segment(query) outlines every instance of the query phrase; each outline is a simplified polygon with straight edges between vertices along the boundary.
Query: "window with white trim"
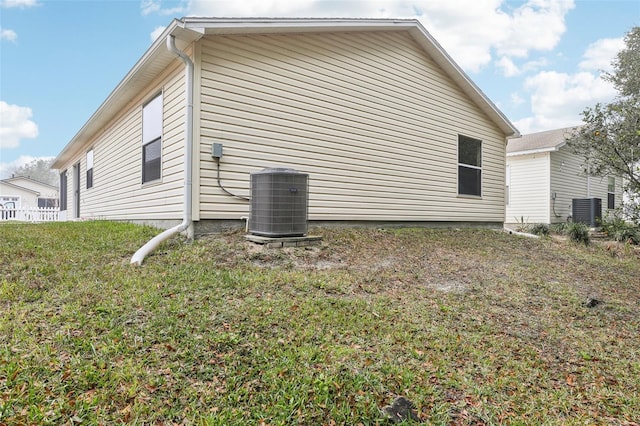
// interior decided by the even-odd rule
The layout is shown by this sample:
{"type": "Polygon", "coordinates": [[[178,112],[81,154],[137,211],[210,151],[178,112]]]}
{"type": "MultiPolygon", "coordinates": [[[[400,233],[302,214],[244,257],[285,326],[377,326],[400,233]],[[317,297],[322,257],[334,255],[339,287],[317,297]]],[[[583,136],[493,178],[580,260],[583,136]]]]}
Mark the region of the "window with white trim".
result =
{"type": "Polygon", "coordinates": [[[142,183],[145,183],[161,179],[162,141],[162,94],[160,94],[143,106],[142,127],[142,183]]]}
{"type": "Polygon", "coordinates": [[[458,142],[458,194],[463,195],[478,196],[482,196],[482,141],[465,136],[459,135],[458,142]]]}
{"type": "Polygon", "coordinates": [[[62,171],[60,174],[60,182],[59,197],[60,201],[59,202],[59,208],[61,212],[67,210],[67,170],[62,171]]]}
{"type": "Polygon", "coordinates": [[[16,217],[16,209],[19,209],[21,206],[21,197],[17,196],[6,196],[0,195],[0,219],[5,220],[12,219],[16,217]]]}
{"type": "Polygon", "coordinates": [[[86,157],[86,188],[88,189],[93,187],[93,149],[92,149],[87,152],[86,157]]]}
{"type": "Polygon", "coordinates": [[[608,177],[608,191],[607,208],[610,209],[615,209],[615,177],[608,177]]]}

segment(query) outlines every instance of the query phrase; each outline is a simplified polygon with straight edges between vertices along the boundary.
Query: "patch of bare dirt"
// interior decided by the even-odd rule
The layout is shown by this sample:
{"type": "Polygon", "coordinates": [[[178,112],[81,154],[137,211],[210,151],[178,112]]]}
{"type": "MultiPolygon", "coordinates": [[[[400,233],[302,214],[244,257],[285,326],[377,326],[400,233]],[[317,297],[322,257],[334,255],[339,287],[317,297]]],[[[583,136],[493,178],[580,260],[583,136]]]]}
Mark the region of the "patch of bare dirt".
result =
{"type": "Polygon", "coordinates": [[[489,269],[495,273],[501,266],[493,259],[478,258],[475,254],[462,252],[456,247],[446,247],[439,244],[437,232],[434,241],[413,239],[410,235],[399,234],[383,230],[323,230],[319,233],[324,237],[320,245],[294,248],[272,248],[245,240],[242,233],[230,233],[207,237],[221,252],[213,255],[220,264],[235,265],[243,263],[260,268],[283,268],[314,271],[331,271],[338,270],[350,272],[370,288],[388,286],[392,282],[394,286],[417,285],[448,293],[460,293],[468,290],[472,284],[481,280],[484,273],[489,269]]]}

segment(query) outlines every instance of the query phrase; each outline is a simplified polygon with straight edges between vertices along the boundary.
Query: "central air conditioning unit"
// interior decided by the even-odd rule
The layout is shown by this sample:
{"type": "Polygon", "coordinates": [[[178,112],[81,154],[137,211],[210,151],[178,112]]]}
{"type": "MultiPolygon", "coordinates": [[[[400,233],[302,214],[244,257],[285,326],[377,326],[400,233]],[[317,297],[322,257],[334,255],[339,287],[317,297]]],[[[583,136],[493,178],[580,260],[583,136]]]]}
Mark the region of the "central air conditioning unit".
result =
{"type": "Polygon", "coordinates": [[[586,198],[584,199],[572,199],[572,215],[573,221],[583,223],[591,227],[597,227],[600,225],[602,212],[601,202],[601,198],[586,198]]]}
{"type": "Polygon", "coordinates": [[[271,237],[281,237],[304,236],[307,232],[308,200],[308,174],[299,172],[295,170],[286,168],[268,168],[261,171],[250,173],[251,210],[249,221],[249,232],[255,235],[271,237]]]}

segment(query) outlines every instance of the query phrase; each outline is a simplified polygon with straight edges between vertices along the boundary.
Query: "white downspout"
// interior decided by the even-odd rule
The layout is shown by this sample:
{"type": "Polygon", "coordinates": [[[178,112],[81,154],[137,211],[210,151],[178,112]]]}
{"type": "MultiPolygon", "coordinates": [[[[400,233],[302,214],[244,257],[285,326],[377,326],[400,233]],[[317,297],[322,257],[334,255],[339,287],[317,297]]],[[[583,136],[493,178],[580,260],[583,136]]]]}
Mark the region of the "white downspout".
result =
{"type": "Polygon", "coordinates": [[[184,153],[185,157],[184,176],[185,181],[184,190],[184,214],[182,223],[164,231],[153,238],[135,252],[131,259],[130,264],[135,265],[141,265],[145,257],[159,246],[163,242],[172,236],[188,229],[192,223],[192,187],[193,117],[193,85],[194,65],[190,58],[183,52],[177,49],[175,45],[175,36],[169,35],[167,38],[167,46],[168,50],[177,55],[185,64],[186,115],[185,120],[185,148],[184,153]]]}

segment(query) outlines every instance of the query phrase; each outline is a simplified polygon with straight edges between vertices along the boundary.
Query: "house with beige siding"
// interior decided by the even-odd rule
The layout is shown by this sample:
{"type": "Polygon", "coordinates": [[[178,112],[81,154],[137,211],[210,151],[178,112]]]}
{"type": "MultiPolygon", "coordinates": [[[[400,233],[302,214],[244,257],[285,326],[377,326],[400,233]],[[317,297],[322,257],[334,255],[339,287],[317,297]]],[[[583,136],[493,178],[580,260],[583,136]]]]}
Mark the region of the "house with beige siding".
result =
{"type": "Polygon", "coordinates": [[[375,223],[392,224],[465,224],[502,227],[505,217],[505,154],[507,138],[519,134],[509,121],[460,68],[417,20],[337,19],[243,19],[185,18],[173,21],[54,160],[53,168],[61,172],[61,207],[67,219],[102,218],[153,224],[162,228],[180,226],[191,236],[231,226],[242,226],[242,218],[250,216],[250,174],[271,167],[291,169],[308,175],[308,218],[311,224],[375,223]]]}
{"type": "Polygon", "coordinates": [[[506,176],[506,225],[523,223],[531,224],[542,223],[548,224],[564,222],[572,219],[573,199],[600,199],[600,217],[604,217],[607,211],[620,207],[622,200],[622,178],[618,176],[591,176],[586,173],[584,158],[571,152],[564,142],[574,128],[564,128],[530,134],[509,140],[507,147],[506,176]]]}

